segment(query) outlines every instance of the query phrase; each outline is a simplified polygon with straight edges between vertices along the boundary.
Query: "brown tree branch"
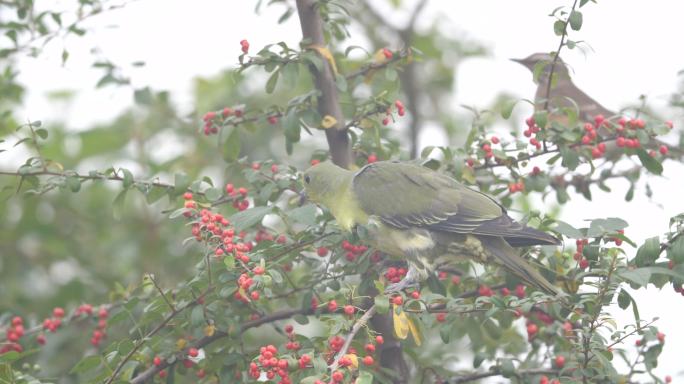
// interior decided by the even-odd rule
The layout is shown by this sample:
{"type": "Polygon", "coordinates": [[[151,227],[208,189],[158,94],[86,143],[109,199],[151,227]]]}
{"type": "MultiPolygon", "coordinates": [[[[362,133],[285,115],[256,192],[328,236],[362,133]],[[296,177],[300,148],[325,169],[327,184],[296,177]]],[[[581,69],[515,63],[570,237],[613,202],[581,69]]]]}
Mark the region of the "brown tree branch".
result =
{"type": "MultiPolygon", "coordinates": [[[[314,66],[310,66],[316,88],[320,93],[317,102],[317,108],[321,117],[329,116],[335,119],[336,123],[325,131],[333,163],[347,169],[352,163],[352,155],[350,141],[347,130],[344,125],[344,117],[339,103],[337,87],[334,73],[327,58],[321,57],[324,62],[320,71],[314,66]]],[[[323,29],[323,21],[318,11],[317,2],[313,0],[296,0],[296,4],[302,31],[303,38],[312,48],[327,49],[323,29]]]]}
{"type": "MultiPolygon", "coordinates": [[[[375,315],[377,306],[373,305],[355,322],[342,347],[329,367],[331,374],[338,368],[340,359],[346,354],[354,338],[360,329],[366,325],[371,318],[375,315]]],[[[333,384],[332,380],[329,384],[333,384]]]]}

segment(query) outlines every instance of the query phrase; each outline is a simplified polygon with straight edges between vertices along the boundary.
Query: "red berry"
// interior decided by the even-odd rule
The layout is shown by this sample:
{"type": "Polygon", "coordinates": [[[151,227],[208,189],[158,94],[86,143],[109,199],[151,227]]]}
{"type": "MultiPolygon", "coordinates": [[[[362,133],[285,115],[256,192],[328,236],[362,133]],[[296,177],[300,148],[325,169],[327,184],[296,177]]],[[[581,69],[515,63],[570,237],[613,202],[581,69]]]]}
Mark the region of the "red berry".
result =
{"type": "Polygon", "coordinates": [[[635,345],[637,346],[641,346],[642,345],[642,341],[643,340],[639,339],[635,341],[635,345]]]}
{"type": "Polygon", "coordinates": [[[193,357],[197,357],[199,353],[198,349],[193,347],[188,349],[188,356],[193,357]]]}
{"type": "Polygon", "coordinates": [[[437,314],[436,315],[436,321],[441,323],[445,321],[446,319],[446,313],[439,313],[437,314]]]}
{"type": "Polygon", "coordinates": [[[386,126],[388,125],[390,121],[389,117],[384,117],[382,121],[382,125],[386,126]]]}
{"type": "Polygon", "coordinates": [[[382,51],[383,54],[386,59],[388,60],[392,59],[393,55],[392,51],[387,48],[383,48],[382,51]]]}
{"type": "Polygon", "coordinates": [[[453,275],[451,279],[452,284],[456,285],[460,284],[461,279],[460,276],[456,275],[453,275]]]}
{"type": "Polygon", "coordinates": [[[602,152],[596,147],[595,147],[591,149],[591,153],[593,158],[600,158],[602,156],[602,152]]]}
{"type": "Polygon", "coordinates": [[[367,161],[369,163],[373,163],[377,161],[377,156],[374,154],[372,154],[368,156],[367,161]]]}
{"type": "Polygon", "coordinates": [[[251,299],[254,300],[258,300],[260,298],[260,294],[259,291],[252,291],[250,294],[251,299]]]}
{"type": "Polygon", "coordinates": [[[616,145],[619,147],[624,147],[626,143],[626,141],[624,137],[621,136],[616,139],[616,145]]]}
{"type": "Polygon", "coordinates": [[[159,356],[155,356],[153,360],[153,365],[158,366],[160,366],[162,363],[162,361],[160,357],[159,356]]]}
{"type": "Polygon", "coordinates": [[[415,291],[411,292],[411,297],[414,299],[419,299],[420,297],[420,292],[418,291],[415,291]]]}
{"type": "Polygon", "coordinates": [[[293,326],[288,324],[289,325],[286,325],[284,329],[286,333],[292,333],[293,331],[293,326]]]}
{"type": "Polygon", "coordinates": [[[278,123],[278,119],[277,116],[273,116],[273,115],[267,118],[268,123],[272,125],[274,125],[278,123]]]}
{"type": "Polygon", "coordinates": [[[637,128],[642,129],[645,127],[645,123],[644,120],[640,119],[636,119],[634,122],[634,124],[637,128]]]}
{"type": "Polygon", "coordinates": [[[343,380],[344,376],[342,372],[340,371],[335,371],[334,373],[333,371],[332,377],[333,381],[337,382],[341,382],[343,380]]]}
{"type": "Polygon", "coordinates": [[[403,304],[403,298],[401,295],[397,295],[392,298],[392,303],[397,306],[399,306],[403,304]]]}
{"type": "Polygon", "coordinates": [[[225,118],[233,114],[233,110],[231,108],[227,107],[225,107],[222,111],[222,116],[225,118]]]}
{"type": "Polygon", "coordinates": [[[504,296],[508,296],[510,294],[510,290],[507,288],[505,287],[501,289],[501,295],[504,296]]]}
{"type": "Polygon", "coordinates": [[[376,335],[375,341],[376,339],[376,344],[379,344],[380,345],[384,343],[384,339],[383,336],[379,335],[377,337],[376,335]]]}
{"type": "Polygon", "coordinates": [[[659,342],[664,343],[665,339],[665,334],[661,332],[657,332],[657,340],[658,338],[659,342]]]}
{"type": "Polygon", "coordinates": [[[11,322],[12,326],[16,326],[24,324],[23,323],[23,319],[21,317],[17,316],[11,319],[13,320],[11,322]]]}
{"type": "Polygon", "coordinates": [[[561,355],[555,357],[555,366],[560,369],[561,369],[564,367],[565,361],[565,357],[561,355]]]}
{"type": "Polygon", "coordinates": [[[491,151],[491,147],[490,145],[485,143],[482,147],[483,151],[487,152],[491,152],[492,150],[491,151]]]}
{"type": "Polygon", "coordinates": [[[376,350],[376,348],[374,344],[372,344],[368,343],[370,344],[366,344],[364,348],[365,349],[367,353],[374,353],[376,350]]]}
{"type": "Polygon", "coordinates": [[[328,253],[329,252],[328,248],[324,247],[319,247],[317,250],[317,255],[320,257],[325,257],[328,253]]]}
{"type": "Polygon", "coordinates": [[[244,197],[247,195],[248,191],[246,188],[242,187],[238,189],[238,193],[244,197]]]}
{"type": "Polygon", "coordinates": [[[206,375],[206,373],[204,369],[200,369],[196,372],[196,376],[201,379],[205,377],[206,375]]]}
{"type": "Polygon", "coordinates": [[[355,308],[351,305],[345,305],[344,308],[344,312],[348,315],[353,315],[355,311],[355,308]]]}
{"type": "Polygon", "coordinates": [[[36,339],[37,343],[41,345],[45,345],[46,343],[46,336],[42,333],[40,333],[37,337],[36,339]]]}
{"type": "Polygon", "coordinates": [[[491,139],[490,139],[493,144],[498,144],[499,142],[499,138],[496,136],[492,136],[491,139]]]}
{"type": "Polygon", "coordinates": [[[659,148],[659,151],[662,155],[666,155],[667,154],[669,150],[667,146],[665,145],[661,145],[659,148]]]}
{"type": "Polygon", "coordinates": [[[605,153],[606,148],[606,144],[602,142],[603,143],[599,143],[597,146],[598,149],[602,154],[605,153]]]}
{"type": "Polygon", "coordinates": [[[368,365],[369,366],[374,364],[374,360],[372,356],[365,356],[363,359],[363,361],[364,365],[368,365]]]}
{"type": "Polygon", "coordinates": [[[582,258],[584,259],[580,260],[579,265],[580,269],[586,269],[589,265],[589,263],[587,259],[586,258],[582,258]]]}
{"type": "Polygon", "coordinates": [[[274,164],[272,165],[271,166],[271,172],[275,174],[276,173],[278,172],[278,165],[274,164]]]}
{"type": "Polygon", "coordinates": [[[251,166],[252,169],[255,170],[259,170],[260,168],[260,163],[256,162],[253,162],[251,166]]]}
{"type": "Polygon", "coordinates": [[[249,42],[246,40],[244,39],[240,41],[241,49],[244,54],[247,54],[249,50],[249,42]]]}
{"type": "Polygon", "coordinates": [[[546,377],[545,375],[541,377],[539,381],[539,384],[549,384],[549,380],[547,376],[546,377]]]}
{"type": "Polygon", "coordinates": [[[167,374],[168,373],[164,370],[160,370],[158,374],[161,379],[166,378],[167,374]]]}
{"type": "Polygon", "coordinates": [[[590,144],[591,140],[592,139],[588,136],[586,135],[584,136],[583,136],[581,140],[582,144],[586,145],[590,144]]]}
{"type": "Polygon", "coordinates": [[[527,326],[527,332],[529,336],[535,335],[538,331],[538,327],[536,324],[532,323],[527,326]]]}
{"type": "Polygon", "coordinates": [[[327,308],[329,312],[334,312],[337,310],[338,306],[338,305],[335,300],[332,300],[327,304],[327,308]]]}
{"type": "Polygon", "coordinates": [[[194,195],[190,192],[185,192],[183,195],[184,200],[192,200],[193,196],[194,195]]]}
{"type": "Polygon", "coordinates": [[[594,120],[597,126],[601,125],[601,124],[605,119],[606,118],[602,115],[600,114],[596,116],[595,115],[594,120]]]}
{"type": "Polygon", "coordinates": [[[668,376],[665,376],[665,382],[667,383],[671,383],[672,381],[672,377],[670,375],[666,375],[668,376]]]}
{"type": "Polygon", "coordinates": [[[107,318],[108,316],[108,312],[106,308],[103,307],[99,309],[98,313],[98,317],[101,319],[107,318]]]}
{"type": "Polygon", "coordinates": [[[204,114],[203,119],[205,122],[212,120],[216,117],[216,112],[211,111],[204,114]]]}
{"type": "Polygon", "coordinates": [[[183,365],[187,368],[191,368],[193,366],[193,362],[191,360],[187,359],[186,359],[184,360],[183,361],[183,365]]]}
{"type": "Polygon", "coordinates": [[[227,183],[225,187],[225,190],[227,194],[232,194],[234,191],[234,185],[231,183],[227,183]]]}

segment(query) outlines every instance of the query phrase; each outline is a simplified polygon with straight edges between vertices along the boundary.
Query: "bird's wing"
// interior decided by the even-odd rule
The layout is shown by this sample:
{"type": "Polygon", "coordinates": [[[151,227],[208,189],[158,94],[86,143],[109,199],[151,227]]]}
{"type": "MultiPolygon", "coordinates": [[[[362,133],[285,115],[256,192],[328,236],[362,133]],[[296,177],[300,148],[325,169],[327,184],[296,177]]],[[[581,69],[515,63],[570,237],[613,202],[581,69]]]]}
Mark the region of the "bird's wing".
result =
{"type": "Polygon", "coordinates": [[[361,207],[366,213],[379,217],[385,224],[401,229],[422,228],[454,233],[486,235],[517,239],[519,245],[546,244],[554,244],[558,241],[549,235],[522,225],[511,219],[500,205],[488,196],[468,188],[445,175],[417,165],[394,162],[379,162],[365,166],[354,176],[352,189],[361,207]]]}

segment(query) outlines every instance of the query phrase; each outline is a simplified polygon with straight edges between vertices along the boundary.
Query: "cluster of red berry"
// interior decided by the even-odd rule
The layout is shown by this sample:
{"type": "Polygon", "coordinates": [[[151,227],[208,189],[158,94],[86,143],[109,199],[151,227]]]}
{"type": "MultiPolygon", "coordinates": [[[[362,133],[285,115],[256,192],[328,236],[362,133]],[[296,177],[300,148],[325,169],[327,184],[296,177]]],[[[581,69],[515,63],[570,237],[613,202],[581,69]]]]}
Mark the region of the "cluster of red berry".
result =
{"type": "MultiPolygon", "coordinates": [[[[393,110],[392,106],[389,106],[385,112],[385,116],[382,120],[382,125],[387,126],[392,121],[393,117],[393,110]]],[[[394,107],[396,107],[397,111],[397,115],[401,117],[405,116],[405,107],[401,101],[397,99],[394,103],[394,107]]]]}
{"type": "MultiPolygon", "coordinates": [[[[56,332],[62,325],[66,315],[65,309],[56,306],[52,311],[52,316],[43,320],[42,325],[27,331],[24,326],[24,320],[21,316],[16,316],[12,318],[10,325],[5,332],[7,342],[2,344],[0,348],[0,354],[15,351],[20,353],[25,350],[20,341],[27,333],[32,333],[37,332],[36,341],[39,345],[45,345],[47,341],[46,334],[40,331],[42,327],[42,331],[56,332]]],[[[97,315],[99,319],[90,339],[92,345],[97,347],[106,335],[105,330],[107,323],[107,318],[109,313],[107,307],[101,307],[98,311],[97,315]]],[[[93,316],[93,307],[89,304],[81,304],[74,312],[71,318],[74,319],[82,315],[93,316]]]]}
{"type": "Polygon", "coordinates": [[[537,125],[533,116],[526,118],[526,124],[528,128],[523,131],[523,135],[528,138],[531,145],[535,146],[537,150],[541,149],[543,147],[537,138],[536,134],[541,131],[541,128],[537,125]]]}
{"type": "Polygon", "coordinates": [[[589,262],[583,255],[584,246],[588,244],[588,239],[577,239],[576,241],[576,245],[577,249],[574,255],[573,254],[573,259],[577,261],[580,268],[581,269],[585,269],[589,266],[589,262]]]}
{"type": "Polygon", "coordinates": [[[234,108],[226,107],[219,111],[210,111],[205,113],[203,117],[204,124],[203,129],[203,133],[208,136],[213,134],[217,134],[220,127],[222,127],[226,120],[234,116],[236,118],[242,118],[244,115],[244,110],[241,108],[234,108]]]}
{"type": "Polygon", "coordinates": [[[249,42],[245,39],[244,39],[240,41],[241,50],[243,53],[244,54],[248,54],[250,45],[249,42]]]}
{"type": "MultiPolygon", "coordinates": [[[[274,380],[276,376],[280,377],[279,384],[289,384],[293,382],[289,377],[289,372],[298,369],[306,369],[311,367],[311,356],[307,354],[303,354],[296,359],[292,359],[285,356],[278,357],[278,349],[273,345],[268,345],[260,348],[260,354],[256,362],[251,362],[248,371],[249,376],[255,379],[260,379],[264,373],[267,380],[274,380]]],[[[286,332],[290,338],[294,337],[292,326],[286,326],[286,332]]],[[[290,347],[288,349],[296,352],[299,348],[294,348],[290,347]]],[[[291,345],[292,341],[287,343],[291,345]]]]}

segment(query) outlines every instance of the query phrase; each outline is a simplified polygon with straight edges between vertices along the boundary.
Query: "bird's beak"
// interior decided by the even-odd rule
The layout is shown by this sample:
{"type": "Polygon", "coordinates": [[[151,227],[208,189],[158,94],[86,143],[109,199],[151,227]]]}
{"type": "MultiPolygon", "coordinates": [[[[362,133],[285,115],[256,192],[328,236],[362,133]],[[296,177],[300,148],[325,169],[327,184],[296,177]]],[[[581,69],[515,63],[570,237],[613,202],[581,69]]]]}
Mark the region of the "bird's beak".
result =
{"type": "Polygon", "coordinates": [[[524,62],[525,60],[524,59],[510,58],[510,60],[520,64],[523,64],[524,66],[524,62]]]}
{"type": "Polygon", "coordinates": [[[303,206],[307,201],[308,199],[305,191],[303,189],[299,194],[299,206],[303,206]]]}

